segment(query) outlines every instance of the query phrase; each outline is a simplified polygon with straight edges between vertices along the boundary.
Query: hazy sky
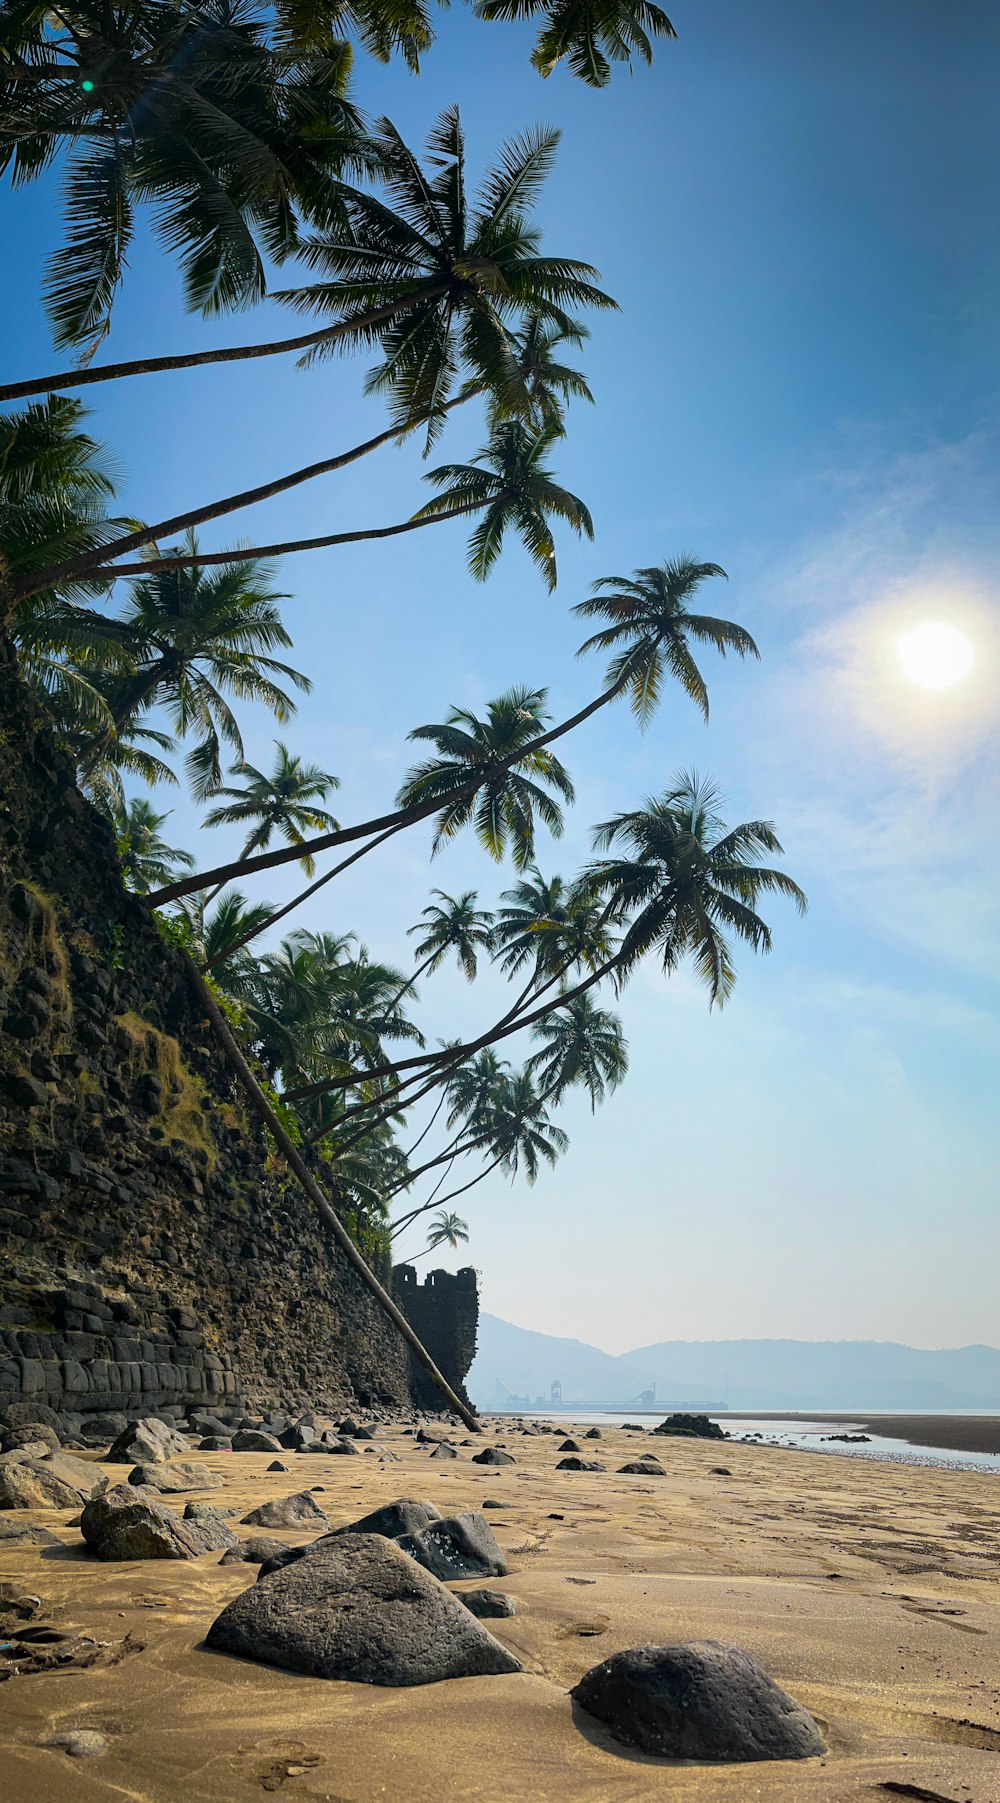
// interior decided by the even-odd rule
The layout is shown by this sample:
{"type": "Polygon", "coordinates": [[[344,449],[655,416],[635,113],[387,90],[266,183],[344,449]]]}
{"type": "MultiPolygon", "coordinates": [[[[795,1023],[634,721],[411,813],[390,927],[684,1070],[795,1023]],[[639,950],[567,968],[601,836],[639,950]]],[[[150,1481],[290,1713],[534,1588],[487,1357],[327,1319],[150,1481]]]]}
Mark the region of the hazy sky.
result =
{"type": "MultiPolygon", "coordinates": [[[[347,821],[383,811],[412,760],[407,729],[521,681],[548,684],[559,716],[593,693],[603,666],[572,657],[584,633],[568,612],[593,580],[688,549],[730,571],[705,603],[751,627],[765,654],[761,667],[705,665],[714,705],[708,729],[678,692],[644,736],[615,708],[566,744],[579,801],[562,844],[539,843],[542,870],[568,873],[588,855],[590,825],[662,788],[680,765],[715,773],[733,818],[772,817],[812,905],[807,921],[774,903],[772,957],[744,956],[732,1005],[712,1015],[692,978],[643,970],[622,1000],[632,1067],[627,1085],[593,1119],[582,1102],[562,1110],[573,1148],[533,1190],[492,1177],[463,1201],[486,1308],[520,1325],[624,1350],[665,1337],[896,1338],[926,1347],[999,1340],[996,1137],[998,570],[998,11],[992,0],[842,0],[674,0],[680,44],[660,46],[655,66],[594,95],[560,74],[543,84],[526,63],[530,36],[450,11],[420,81],[359,61],[358,98],[418,141],[444,103],[462,102],[474,172],[503,137],[541,120],[563,127],[561,158],[542,205],[547,248],[595,261],[623,311],[598,322],[584,360],[599,405],[575,410],[556,467],[596,514],[597,544],[559,539],[559,591],[550,599],[514,545],[484,589],[466,579],[462,529],[445,525],[397,542],[289,558],[281,573],[297,661],[316,683],[287,736],[295,749],[342,776],[336,811],[347,821]],[[959,624],[977,648],[973,675],[950,691],[926,692],[902,675],[898,637],[924,619],[959,624]]],[[[308,374],[279,361],[120,384],[94,404],[97,427],[116,450],[130,511],[156,518],[349,445],[377,430],[377,411],[361,399],[362,366],[335,362],[308,374]]],[[[409,964],[406,932],[435,886],[493,899],[509,878],[464,842],[426,866],[428,834],[417,828],[318,900],[306,924],[359,929],[375,954],[409,964]]],[[[372,460],[203,534],[205,546],[396,521],[422,500],[417,449],[372,460]]],[[[176,275],[166,258],[138,250],[110,345],[121,356],[258,336],[259,318],[206,326],[181,316],[176,275]]],[[[26,373],[54,362],[36,301],[39,267],[57,226],[36,188],[3,203],[18,251],[0,301],[7,370],[26,373]]],[[[431,1039],[488,1021],[497,992],[443,973],[426,988],[420,1018],[431,1039]]],[[[196,812],[180,798],[168,834],[212,863],[227,842],[198,832],[196,812]]],[[[436,460],[460,459],[482,442],[477,422],[461,421],[436,460]]],[[[274,724],[248,718],[249,755],[266,761],[274,724]]],[[[273,873],[258,890],[278,902],[299,887],[297,874],[273,873]]]]}

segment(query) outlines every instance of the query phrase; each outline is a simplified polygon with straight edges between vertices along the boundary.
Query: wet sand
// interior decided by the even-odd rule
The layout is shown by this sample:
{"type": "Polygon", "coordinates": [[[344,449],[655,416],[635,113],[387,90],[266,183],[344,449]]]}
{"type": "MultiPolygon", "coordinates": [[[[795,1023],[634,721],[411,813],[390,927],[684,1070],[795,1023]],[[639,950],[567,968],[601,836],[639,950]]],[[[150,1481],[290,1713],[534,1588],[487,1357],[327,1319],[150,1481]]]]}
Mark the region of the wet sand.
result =
{"type": "Polygon", "coordinates": [[[98,1563],[85,1554],[66,1513],[5,1516],[56,1528],[61,1548],[0,1548],[0,1572],[46,1600],[42,1619],[119,1643],[127,1633],[145,1645],[115,1666],[21,1677],[0,1685],[0,1795],[6,1803],[240,1803],[280,1791],[286,1803],[677,1803],[874,1803],[897,1796],[969,1803],[1000,1801],[1000,1482],[990,1474],[835,1460],[779,1448],[655,1439],[610,1428],[586,1449],[609,1467],[605,1473],[556,1472],[560,1434],[523,1438],[508,1422],[446,1463],[393,1426],[378,1441],[398,1458],[285,1454],[288,1473],[266,1473],[270,1454],[201,1454],[227,1485],[194,1496],[244,1513],[262,1501],[313,1485],[335,1526],[401,1494],[432,1499],[445,1513],[502,1500],[488,1518],[509,1560],[510,1577],[492,1581],[517,1599],[517,1617],[488,1624],[524,1661],[525,1674],[390,1691],[308,1679],[201,1650],[202,1637],[219,1609],[257,1575],[254,1566],[219,1567],[217,1553],[189,1562],[98,1563]],[[625,1646],[710,1637],[742,1643],[820,1720],[830,1751],[822,1761],[729,1767],[660,1762],[627,1750],[574,1708],[566,1692],[590,1666],[625,1646]],[[38,1743],[65,1728],[97,1729],[110,1743],[105,1756],[83,1761],[38,1743]],[[658,1451],[669,1474],[662,1480],[616,1473],[638,1445],[658,1451]],[[507,1445],[518,1463],[497,1469],[472,1465],[471,1455],[491,1440],[507,1445]]]}
{"type": "Polygon", "coordinates": [[[1000,1416],[924,1415],[868,1415],[863,1412],[849,1413],[801,1412],[795,1413],[731,1412],[713,1417],[721,1422],[731,1419],[748,1419],[779,1422],[812,1422],[857,1428],[882,1437],[907,1441],[911,1444],[956,1451],[1000,1455],[1000,1416]]]}

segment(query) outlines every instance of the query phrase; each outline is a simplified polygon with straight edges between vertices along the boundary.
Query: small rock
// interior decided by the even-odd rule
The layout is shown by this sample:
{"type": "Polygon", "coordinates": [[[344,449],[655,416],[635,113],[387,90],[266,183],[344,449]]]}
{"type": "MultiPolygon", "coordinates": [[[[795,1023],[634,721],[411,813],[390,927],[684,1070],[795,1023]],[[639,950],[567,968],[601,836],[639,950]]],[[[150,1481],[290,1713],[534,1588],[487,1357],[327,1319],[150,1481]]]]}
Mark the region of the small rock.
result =
{"type": "Polygon", "coordinates": [[[661,1464],[654,1458],[648,1456],[643,1459],[629,1462],[618,1469],[619,1473],[660,1477],[665,1477],[667,1473],[661,1464]]]}
{"type": "Polygon", "coordinates": [[[434,1450],[430,1455],[431,1459],[449,1459],[453,1460],[459,1457],[458,1450],[447,1442],[441,1442],[436,1446],[434,1450]]]}
{"type": "Polygon", "coordinates": [[[599,1427],[595,1426],[588,1430],[584,1437],[588,1439],[599,1439],[603,1438],[602,1430],[599,1427]]]}
{"type": "Polygon", "coordinates": [[[276,1538],[264,1536],[253,1536],[245,1540],[239,1541],[225,1552],[219,1563],[225,1565],[240,1563],[263,1565],[293,1550],[287,1544],[276,1538]]]}
{"type": "Polygon", "coordinates": [[[410,1686],[460,1677],[512,1673],[522,1670],[520,1664],[475,1618],[458,1598],[382,1536],[349,1535],[338,1536],[241,1593],[214,1621],[206,1637],[207,1647],[322,1678],[387,1686],[410,1686]]]}
{"type": "Polygon", "coordinates": [[[40,1746],[62,1750],[70,1757],[93,1757],[103,1755],[108,1749],[109,1743],[105,1736],[93,1730],[64,1730],[39,1742],[40,1746]]]}
{"type": "Polygon", "coordinates": [[[579,1453],[581,1449],[577,1441],[571,1438],[567,1438],[561,1444],[558,1450],[564,1453],[579,1453]]]}
{"type": "Polygon", "coordinates": [[[507,1466],[514,1465],[516,1461],[512,1456],[501,1449],[496,1447],[488,1447],[480,1453],[473,1455],[473,1462],[481,1465],[500,1466],[507,1466]]]}
{"type": "Polygon", "coordinates": [[[314,1499],[310,1491],[304,1491],[265,1503],[242,1518],[243,1525],[266,1527],[330,1526],[329,1520],[322,1508],[314,1499]]]}
{"type": "Polygon", "coordinates": [[[196,1450],[201,1451],[233,1451],[232,1438],[215,1435],[208,1435],[199,1441],[196,1450]]]}
{"type": "Polygon", "coordinates": [[[556,1467],[557,1470],[585,1471],[602,1472],[606,1470],[606,1466],[598,1461],[589,1461],[577,1456],[570,1456],[559,1461],[556,1467]]]}
{"type": "Polygon", "coordinates": [[[751,1761],[809,1758],[827,1751],[815,1721],[802,1706],[782,1690],[745,1649],[713,1641],[639,1648],[617,1653],[587,1673],[571,1693],[582,1708],[606,1724],[617,1738],[650,1754],[701,1761],[751,1761]]]}
{"type": "Polygon", "coordinates": [[[26,1545],[44,1545],[59,1546],[63,1544],[59,1537],[48,1529],[26,1523],[0,1520],[0,1545],[18,1543],[26,1545]]]}
{"type": "Polygon", "coordinates": [[[468,1609],[480,1619],[496,1619],[513,1617],[516,1613],[516,1604],[513,1598],[506,1593],[485,1589],[474,1590],[456,1593],[468,1609]]]}
{"type": "Polygon", "coordinates": [[[238,1513],[238,1509],[234,1507],[221,1507],[194,1500],[185,1503],[183,1514],[183,1519],[191,1521],[207,1521],[216,1522],[235,1517],[238,1513]]]}
{"type": "Polygon", "coordinates": [[[711,1475],[721,1475],[729,1477],[732,1476],[732,1472],[730,1468],[724,1467],[711,1467],[711,1475]]]}
{"type": "Polygon", "coordinates": [[[271,1462],[267,1468],[267,1472],[287,1472],[290,1468],[278,1458],[271,1462]]]}

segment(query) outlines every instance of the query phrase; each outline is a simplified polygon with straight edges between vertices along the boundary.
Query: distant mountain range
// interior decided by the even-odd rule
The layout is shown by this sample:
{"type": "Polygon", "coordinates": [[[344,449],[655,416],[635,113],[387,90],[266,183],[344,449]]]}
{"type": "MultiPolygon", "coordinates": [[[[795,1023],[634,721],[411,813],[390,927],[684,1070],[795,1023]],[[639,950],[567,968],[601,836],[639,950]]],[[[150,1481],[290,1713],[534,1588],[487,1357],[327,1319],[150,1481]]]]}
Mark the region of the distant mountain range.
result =
{"type": "Polygon", "coordinates": [[[655,1386],[656,1401],[724,1403],[734,1410],[899,1410],[1000,1409],[1000,1350],[982,1345],[933,1352],[890,1342],[762,1340],[664,1341],[616,1357],[579,1341],[527,1331],[486,1313],[480,1317],[478,1351],[466,1384],[478,1407],[502,1407],[505,1395],[548,1401],[553,1380],[560,1383],[564,1403],[585,1402],[637,1406],[641,1395],[655,1386]]]}

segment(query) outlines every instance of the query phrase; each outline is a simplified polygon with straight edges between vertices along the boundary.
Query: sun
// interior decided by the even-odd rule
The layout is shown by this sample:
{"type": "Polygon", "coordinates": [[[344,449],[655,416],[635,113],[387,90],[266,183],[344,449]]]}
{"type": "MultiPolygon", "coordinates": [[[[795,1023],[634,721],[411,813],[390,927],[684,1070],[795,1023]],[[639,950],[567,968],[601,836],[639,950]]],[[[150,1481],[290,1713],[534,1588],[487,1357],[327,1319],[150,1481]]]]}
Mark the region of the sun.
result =
{"type": "Polygon", "coordinates": [[[975,650],[969,639],[958,628],[943,622],[928,621],[908,630],[899,641],[898,651],[904,673],[910,680],[927,689],[944,689],[957,683],[969,674],[975,660],[975,650]]]}

